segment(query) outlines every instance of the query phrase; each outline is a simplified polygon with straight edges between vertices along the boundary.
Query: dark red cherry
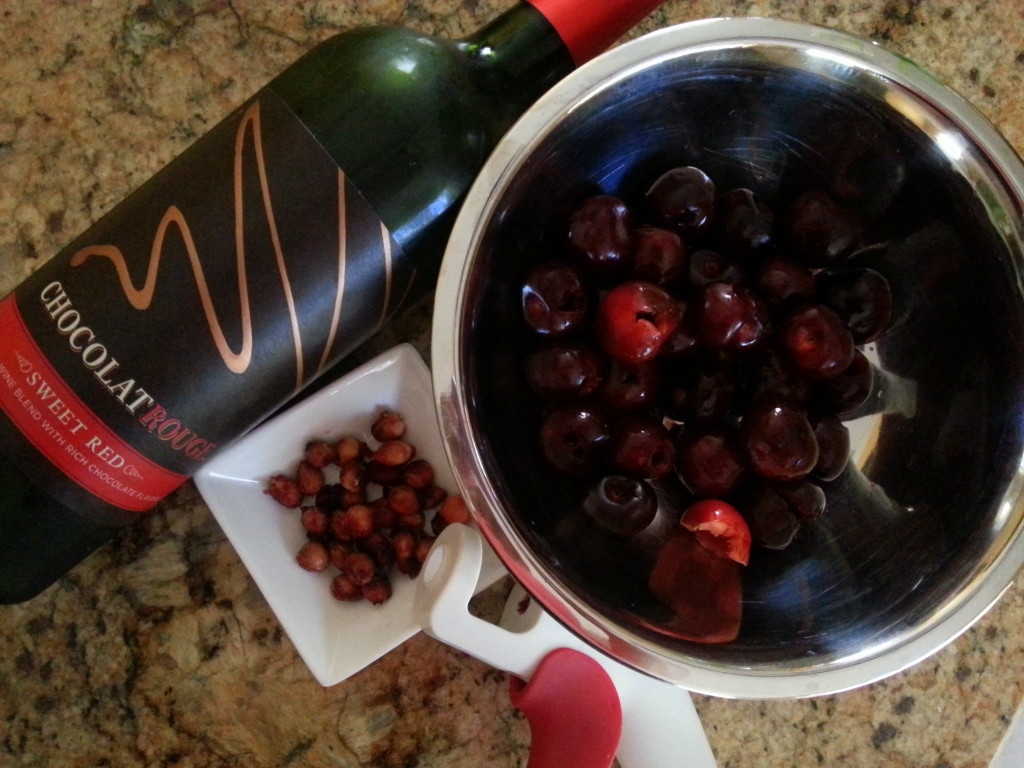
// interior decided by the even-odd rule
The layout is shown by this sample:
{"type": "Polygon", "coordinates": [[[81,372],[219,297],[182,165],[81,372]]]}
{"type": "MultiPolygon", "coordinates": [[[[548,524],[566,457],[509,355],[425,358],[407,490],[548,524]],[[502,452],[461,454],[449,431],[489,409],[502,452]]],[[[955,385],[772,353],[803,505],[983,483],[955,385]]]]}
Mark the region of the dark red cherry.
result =
{"type": "Polygon", "coordinates": [[[587,319],[590,297],[582,273],[576,266],[566,262],[550,261],[535,265],[526,276],[521,293],[522,314],[528,325],[538,334],[549,337],[561,337],[581,329],[587,319]]]}
{"type": "Polygon", "coordinates": [[[739,351],[754,348],[765,338],[769,331],[769,321],[766,308],[757,296],[743,287],[724,283],[713,283],[703,289],[699,306],[698,325],[701,340],[708,346],[718,350],[739,351]]]}
{"type": "Polygon", "coordinates": [[[877,217],[885,211],[902,188],[908,175],[907,158],[893,132],[885,129],[877,120],[821,121],[825,135],[815,141],[824,141],[831,149],[828,163],[824,168],[837,199],[845,205],[856,209],[866,216],[877,217]]]}
{"type": "Polygon", "coordinates": [[[874,388],[875,368],[860,350],[855,349],[852,361],[840,374],[818,384],[815,394],[816,399],[821,408],[841,418],[845,418],[867,401],[874,388]]]}
{"type": "Polygon", "coordinates": [[[766,549],[778,550],[787,549],[800,529],[800,523],[787,501],[773,488],[765,484],[759,484],[747,495],[739,507],[747,520],[754,543],[766,549]]]}
{"type": "Polygon", "coordinates": [[[630,265],[633,232],[632,215],[627,205],[620,199],[611,195],[599,195],[582,200],[570,215],[568,231],[568,245],[570,254],[591,274],[602,279],[618,277],[626,274],[630,265]]]}
{"type": "Polygon", "coordinates": [[[696,377],[691,388],[690,407],[691,414],[696,421],[705,423],[720,422],[726,418],[736,405],[742,381],[737,371],[730,366],[704,366],[696,377]]]}
{"type": "Polygon", "coordinates": [[[814,432],[819,448],[819,458],[813,469],[814,476],[825,481],[836,480],[848,464],[850,455],[850,438],[848,429],[838,417],[829,415],[818,418],[814,425],[814,432]]]}
{"type": "Polygon", "coordinates": [[[596,391],[604,382],[605,359],[593,346],[580,343],[559,342],[537,348],[528,355],[525,366],[527,384],[537,394],[546,399],[563,399],[586,396],[596,391]]]}
{"type": "Polygon", "coordinates": [[[838,204],[827,192],[814,190],[802,194],[794,201],[784,217],[784,228],[786,243],[792,255],[807,266],[814,268],[826,267],[848,257],[860,243],[862,238],[862,225],[858,217],[838,204]]]}
{"type": "Polygon", "coordinates": [[[619,536],[631,536],[646,528],[653,520],[657,511],[658,503],[655,491],[646,481],[632,477],[610,475],[602,478],[591,487],[584,498],[583,507],[586,514],[602,529],[619,536]]]}
{"type": "Polygon", "coordinates": [[[613,425],[608,455],[611,465],[617,472],[631,477],[654,480],[668,475],[674,468],[675,451],[672,438],[660,419],[649,416],[636,415],[622,419],[613,425]]]}
{"type": "Polygon", "coordinates": [[[644,226],[636,229],[633,242],[632,271],[633,278],[663,286],[669,285],[677,281],[684,273],[687,265],[686,252],[680,236],[675,232],[667,229],[650,226],[644,226]]]}
{"type": "Polygon", "coordinates": [[[714,250],[702,249],[693,252],[689,257],[687,275],[689,281],[695,288],[701,288],[716,282],[734,284],[743,283],[744,275],[740,266],[733,260],[714,250]]]}
{"type": "Polygon", "coordinates": [[[775,349],[768,349],[758,360],[759,364],[752,373],[749,382],[749,396],[751,401],[767,398],[780,398],[799,405],[808,402],[810,384],[788,360],[775,349]]]}
{"type": "Polygon", "coordinates": [[[785,306],[801,300],[812,299],[815,294],[815,280],[813,272],[808,268],[784,256],[773,256],[763,263],[758,271],[757,280],[757,290],[764,301],[771,307],[785,306]]]}
{"type": "Polygon", "coordinates": [[[766,400],[754,404],[743,417],[743,431],[746,450],[750,465],[757,474],[766,479],[785,481],[802,478],[812,471],[819,458],[819,450],[813,429],[804,410],[783,400],[766,400]]]}
{"type": "Polygon", "coordinates": [[[714,183],[702,170],[692,167],[679,167],[667,171],[654,182],[646,194],[646,202],[651,215],[661,224],[679,232],[686,241],[692,242],[708,232],[713,221],[716,192],[714,183]]]}
{"type": "Polygon", "coordinates": [[[611,435],[607,419],[602,412],[585,404],[568,404],[552,408],[544,417],[540,431],[540,443],[543,457],[552,468],[565,475],[580,476],[593,472],[602,464],[611,435]]]}
{"type": "Polygon", "coordinates": [[[688,423],[709,425],[720,424],[735,407],[743,384],[743,367],[710,360],[703,357],[683,366],[683,375],[674,377],[673,384],[670,390],[673,406],[669,414],[672,418],[688,423]]]}
{"type": "Polygon", "coordinates": [[[748,476],[748,471],[744,458],[731,434],[721,429],[693,430],[684,429],[676,439],[676,471],[683,484],[698,498],[729,498],[741,489],[748,476]]]}
{"type": "Polygon", "coordinates": [[[615,411],[633,411],[648,407],[657,400],[662,386],[662,376],[658,366],[651,362],[634,365],[625,365],[611,360],[604,382],[599,394],[601,401],[615,411]]]}
{"type": "Polygon", "coordinates": [[[823,512],[826,506],[826,496],[821,487],[808,480],[802,480],[790,483],[782,483],[775,486],[776,492],[785,499],[793,513],[801,523],[811,522],[819,517],[823,512]]]}
{"type": "Polygon", "coordinates": [[[685,360],[691,357],[700,349],[699,332],[697,325],[696,309],[691,303],[679,302],[680,320],[676,328],[663,343],[660,356],[666,360],[678,362],[685,360]]]}
{"type": "Polygon", "coordinates": [[[681,310],[675,299],[659,286],[643,281],[631,281],[614,286],[603,298],[598,308],[595,323],[595,335],[600,346],[615,360],[624,364],[635,365],[651,360],[656,357],[665,341],[675,330],[680,320],[681,310]]]}
{"type": "Polygon", "coordinates": [[[811,303],[797,309],[785,320],[780,330],[780,340],[791,361],[802,374],[813,379],[829,379],[840,375],[853,362],[855,347],[851,334],[837,315],[825,305],[811,303]]]}
{"type": "Polygon", "coordinates": [[[738,188],[729,191],[720,196],[716,204],[716,225],[725,248],[730,252],[742,255],[762,250],[771,246],[774,240],[773,226],[774,214],[770,208],[756,197],[750,189],[738,188]]]}
{"type": "Polygon", "coordinates": [[[817,292],[821,301],[835,311],[850,331],[856,344],[865,344],[880,338],[889,327],[893,316],[893,296],[888,280],[880,273],[869,267],[825,269],[815,276],[817,292]]]}

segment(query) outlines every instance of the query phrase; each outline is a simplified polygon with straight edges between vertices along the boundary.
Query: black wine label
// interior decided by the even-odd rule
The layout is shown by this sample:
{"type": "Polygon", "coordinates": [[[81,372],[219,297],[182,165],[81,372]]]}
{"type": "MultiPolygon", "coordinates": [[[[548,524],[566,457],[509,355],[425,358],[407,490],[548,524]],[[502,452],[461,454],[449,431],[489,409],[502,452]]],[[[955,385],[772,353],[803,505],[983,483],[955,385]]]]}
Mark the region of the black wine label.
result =
{"type": "Polygon", "coordinates": [[[0,301],[0,410],[46,459],[95,496],[123,510],[146,511],[182,482],[217,451],[263,418],[378,329],[401,307],[416,274],[383,224],[315,138],[276,95],[266,89],[216,127],[0,301]]]}

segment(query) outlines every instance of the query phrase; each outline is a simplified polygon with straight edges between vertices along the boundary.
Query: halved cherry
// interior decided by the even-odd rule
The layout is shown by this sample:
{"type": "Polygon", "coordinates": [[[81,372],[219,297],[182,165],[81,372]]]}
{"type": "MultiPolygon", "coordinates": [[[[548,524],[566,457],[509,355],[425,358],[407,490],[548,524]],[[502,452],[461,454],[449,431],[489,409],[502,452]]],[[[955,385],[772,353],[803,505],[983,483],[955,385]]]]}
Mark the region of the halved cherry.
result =
{"type": "Polygon", "coordinates": [[[699,543],[707,550],[721,557],[730,559],[742,565],[748,564],[751,545],[751,532],[745,520],[737,509],[724,501],[713,499],[705,499],[696,502],[686,509],[680,521],[681,526],[695,535],[699,543]]]}
{"type": "Polygon", "coordinates": [[[662,633],[690,641],[705,643],[729,643],[737,638],[741,625],[743,601],[741,567],[733,560],[717,556],[700,544],[697,536],[683,528],[677,527],[667,537],[648,579],[648,585],[652,593],[673,612],[671,617],[663,621],[647,623],[648,627],[662,633]]]}

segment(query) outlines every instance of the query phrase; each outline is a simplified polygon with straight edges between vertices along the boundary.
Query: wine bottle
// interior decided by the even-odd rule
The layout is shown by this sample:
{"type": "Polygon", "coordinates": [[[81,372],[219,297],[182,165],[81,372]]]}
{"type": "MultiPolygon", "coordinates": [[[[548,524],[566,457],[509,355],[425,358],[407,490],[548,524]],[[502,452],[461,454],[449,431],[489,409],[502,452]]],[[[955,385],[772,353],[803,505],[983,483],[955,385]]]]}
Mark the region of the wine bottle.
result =
{"type": "Polygon", "coordinates": [[[0,301],[0,599],[0,603],[23,602],[39,593],[124,526],[150,510],[221,449],[274,411],[387,322],[400,308],[432,288],[443,246],[458,205],[493,146],[518,115],[571,69],[600,52],[660,4],[660,0],[524,0],[462,41],[443,41],[397,27],[362,28],[331,37],[300,58],[0,301]]]}

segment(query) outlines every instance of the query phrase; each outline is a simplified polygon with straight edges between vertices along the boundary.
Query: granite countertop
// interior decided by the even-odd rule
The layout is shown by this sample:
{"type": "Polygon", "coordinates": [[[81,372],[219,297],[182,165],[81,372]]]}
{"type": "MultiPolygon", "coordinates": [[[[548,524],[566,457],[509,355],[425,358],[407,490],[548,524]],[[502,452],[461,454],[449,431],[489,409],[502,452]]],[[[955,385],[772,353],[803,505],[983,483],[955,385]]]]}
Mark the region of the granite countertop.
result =
{"type": "MultiPolygon", "coordinates": [[[[32,602],[0,610],[0,766],[253,766],[520,766],[528,748],[527,722],[509,704],[504,676],[420,634],[347,681],[325,690],[313,680],[196,491],[188,483],[148,518],[124,533],[32,602]]],[[[97,0],[57,4],[33,2],[0,5],[0,296],[311,45],[338,30],[359,24],[394,22],[453,37],[477,27],[512,0],[341,0],[301,3],[211,0],[97,0]]],[[[1024,694],[1024,592],[1019,581],[976,626],[935,656],[886,681],[840,695],[797,701],[733,701],[694,696],[718,763],[725,766],[929,766],[933,768],[986,767],[1024,694]]],[[[670,0],[640,30],[711,16],[752,15],[807,20],[869,37],[916,61],[972,101],[1020,151],[1024,148],[1024,8],[1018,0],[858,0],[850,2],[791,0],[670,0]]],[[[410,338],[424,350],[427,305],[375,344],[410,338]]]]}

